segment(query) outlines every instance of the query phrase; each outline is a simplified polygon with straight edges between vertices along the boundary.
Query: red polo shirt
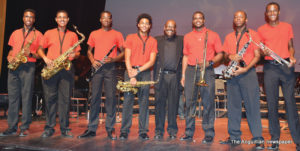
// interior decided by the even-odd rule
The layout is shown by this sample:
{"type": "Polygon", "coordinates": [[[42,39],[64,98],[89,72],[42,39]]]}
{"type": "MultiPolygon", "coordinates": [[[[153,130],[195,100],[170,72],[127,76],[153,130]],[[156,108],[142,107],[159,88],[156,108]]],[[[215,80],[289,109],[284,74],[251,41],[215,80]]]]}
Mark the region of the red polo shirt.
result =
{"type": "Polygon", "coordinates": [[[188,64],[191,65],[195,65],[196,63],[196,59],[197,59],[199,63],[202,59],[203,61],[203,52],[205,44],[205,39],[206,31],[208,31],[207,49],[206,56],[206,60],[209,61],[213,59],[216,53],[222,52],[222,44],[219,35],[215,32],[204,27],[201,31],[198,31],[194,30],[188,33],[184,36],[184,47],[183,51],[184,55],[188,56],[188,64]]]}
{"type": "MultiPolygon", "coordinates": [[[[225,39],[223,46],[223,51],[229,54],[237,54],[236,49],[237,45],[236,47],[237,42],[241,35],[241,33],[240,32],[236,38],[235,32],[230,32],[225,38],[225,39]]],[[[243,59],[247,65],[251,62],[255,55],[254,50],[256,50],[258,48],[254,43],[250,43],[250,44],[247,49],[243,56],[243,59]]],[[[245,32],[242,38],[241,38],[238,50],[239,52],[243,47],[249,40],[249,35],[246,33],[245,32]]],[[[251,29],[248,29],[253,41],[254,41],[259,44],[260,40],[258,33],[251,29]]]]}
{"type": "Polygon", "coordinates": [[[114,45],[116,45],[116,47],[109,56],[113,58],[117,56],[117,47],[119,47],[119,48],[123,46],[124,41],[123,37],[121,33],[117,31],[112,29],[108,31],[106,31],[102,29],[97,29],[99,30],[96,30],[91,33],[87,43],[90,47],[95,47],[94,54],[94,59],[98,60],[102,60],[114,45]]]}
{"type": "MultiPolygon", "coordinates": [[[[14,58],[21,49],[22,49],[22,45],[24,40],[24,35],[26,36],[27,34],[27,32],[25,32],[23,36],[23,28],[22,28],[14,31],[10,37],[8,44],[8,45],[12,47],[12,56],[14,56],[14,58]]],[[[35,31],[31,31],[27,37],[26,38],[24,43],[24,47],[25,47],[27,43],[33,39],[35,33],[35,38],[33,42],[30,46],[29,48],[31,53],[36,53],[37,49],[41,46],[42,46],[42,42],[43,36],[41,32],[35,29],[35,31]]],[[[30,62],[36,62],[36,59],[34,58],[27,57],[29,63],[30,62]]]]}
{"type": "Polygon", "coordinates": [[[141,37],[143,40],[140,39],[137,33],[133,34],[129,34],[126,39],[124,46],[125,48],[129,48],[131,51],[131,53],[130,62],[132,66],[141,66],[143,65],[150,60],[150,55],[152,52],[157,53],[157,43],[156,39],[151,36],[148,37],[148,40],[147,37],[145,36],[141,36],[141,37]],[[145,46],[145,50],[143,52],[144,45],[143,41],[146,41],[145,40],[147,39],[145,46]]]}
{"type": "MultiPolygon", "coordinates": [[[[70,48],[76,43],[78,42],[78,39],[77,34],[69,30],[66,31],[62,46],[62,53],[60,53],[60,47],[61,47],[59,35],[58,35],[59,33],[62,41],[64,34],[64,32],[60,31],[59,32],[57,28],[53,28],[55,29],[51,29],[45,32],[44,37],[43,44],[43,48],[48,48],[47,57],[48,58],[54,60],[70,48]]],[[[78,51],[81,49],[79,44],[73,51],[78,51]]],[[[69,60],[73,60],[73,58],[69,58],[69,60]]]]}
{"type": "MultiPolygon", "coordinates": [[[[265,24],[259,27],[258,29],[258,33],[261,38],[262,42],[269,48],[281,57],[284,58],[289,58],[290,56],[290,54],[288,48],[288,44],[290,40],[290,39],[294,38],[292,26],[290,24],[283,22],[279,22],[279,24],[274,27],[269,25],[270,24],[265,24]]],[[[272,60],[274,59],[269,56],[266,56],[265,59],[268,60],[272,60]]]]}

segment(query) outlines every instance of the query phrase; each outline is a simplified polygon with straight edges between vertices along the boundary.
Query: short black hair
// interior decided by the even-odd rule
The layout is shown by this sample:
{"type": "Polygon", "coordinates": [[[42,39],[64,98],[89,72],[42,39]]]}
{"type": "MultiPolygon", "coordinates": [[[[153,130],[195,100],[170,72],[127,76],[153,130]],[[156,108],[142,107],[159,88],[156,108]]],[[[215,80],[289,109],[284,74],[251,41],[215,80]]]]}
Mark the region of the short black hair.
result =
{"type": "Polygon", "coordinates": [[[68,16],[69,16],[67,11],[65,10],[58,10],[56,14],[56,17],[58,13],[64,13],[68,16]]]}
{"type": "Polygon", "coordinates": [[[199,13],[200,14],[204,17],[202,18],[205,19],[205,17],[204,13],[200,11],[197,11],[193,13],[193,18],[194,16],[194,15],[199,13]]]}
{"type": "Polygon", "coordinates": [[[146,13],[144,13],[140,14],[137,18],[136,23],[137,26],[139,24],[140,20],[144,18],[148,19],[150,24],[152,25],[152,17],[150,15],[146,13]]]}
{"type": "Polygon", "coordinates": [[[110,14],[110,15],[112,19],[112,13],[109,11],[102,11],[100,14],[100,19],[102,15],[102,14],[106,13],[110,14]]]}
{"type": "Polygon", "coordinates": [[[280,5],[276,2],[271,2],[267,4],[266,7],[266,13],[267,11],[268,6],[272,5],[276,5],[278,7],[278,11],[280,11],[280,5]]]}
{"type": "Polygon", "coordinates": [[[25,9],[23,13],[23,14],[27,12],[31,12],[32,13],[36,16],[36,11],[33,9],[25,9]]]}
{"type": "Polygon", "coordinates": [[[244,13],[245,17],[246,20],[247,18],[247,13],[243,10],[239,10],[234,13],[239,12],[240,12],[244,13]]]}

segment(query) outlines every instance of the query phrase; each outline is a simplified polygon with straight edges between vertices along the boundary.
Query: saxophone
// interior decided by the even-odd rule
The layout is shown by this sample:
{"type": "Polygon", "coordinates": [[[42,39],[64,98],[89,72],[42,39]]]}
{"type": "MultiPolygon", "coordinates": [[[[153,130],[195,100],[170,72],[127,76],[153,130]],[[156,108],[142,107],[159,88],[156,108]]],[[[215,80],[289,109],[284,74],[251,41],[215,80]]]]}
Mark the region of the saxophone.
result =
{"type": "Polygon", "coordinates": [[[8,69],[12,70],[16,70],[20,65],[21,64],[23,63],[27,63],[27,57],[25,55],[25,50],[28,51],[28,50],[35,39],[36,36],[34,31],[34,35],[32,39],[19,51],[15,57],[17,59],[14,62],[10,63],[8,63],[8,69]]]}
{"type": "Polygon", "coordinates": [[[63,69],[70,70],[71,66],[71,61],[69,60],[68,59],[69,54],[81,43],[85,40],[85,36],[77,30],[77,28],[74,24],[73,26],[77,34],[79,34],[82,38],[75,44],[66,51],[61,55],[53,61],[53,66],[51,67],[47,67],[49,66],[44,67],[41,72],[41,76],[46,80],[50,79],[50,78],[61,70],[63,69]]]}
{"type": "Polygon", "coordinates": [[[133,92],[135,95],[138,91],[138,87],[140,87],[146,85],[153,85],[159,82],[161,71],[161,69],[158,76],[158,77],[156,81],[138,81],[136,85],[133,86],[129,81],[124,82],[120,81],[118,81],[117,88],[119,90],[122,92],[133,92]]]}
{"type": "MultiPolygon", "coordinates": [[[[239,62],[235,61],[230,61],[230,62],[227,68],[223,71],[223,75],[225,79],[231,79],[233,76],[233,72],[239,64],[239,62]]],[[[246,51],[251,42],[253,41],[250,34],[248,33],[247,33],[249,37],[249,40],[238,53],[238,55],[242,57],[246,51]]]]}

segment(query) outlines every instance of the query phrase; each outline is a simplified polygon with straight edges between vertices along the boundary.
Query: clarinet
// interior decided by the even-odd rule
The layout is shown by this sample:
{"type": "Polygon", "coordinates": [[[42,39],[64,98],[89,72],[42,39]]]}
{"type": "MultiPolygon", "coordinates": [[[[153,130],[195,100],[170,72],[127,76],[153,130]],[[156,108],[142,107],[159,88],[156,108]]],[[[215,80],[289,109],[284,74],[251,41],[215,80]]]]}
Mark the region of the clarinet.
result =
{"type": "Polygon", "coordinates": [[[86,81],[89,82],[93,76],[94,76],[97,71],[101,69],[104,64],[105,64],[104,61],[112,52],[116,46],[115,44],[104,57],[102,60],[94,60],[100,63],[100,66],[94,67],[93,66],[91,67],[90,76],[86,78],[86,81]]]}

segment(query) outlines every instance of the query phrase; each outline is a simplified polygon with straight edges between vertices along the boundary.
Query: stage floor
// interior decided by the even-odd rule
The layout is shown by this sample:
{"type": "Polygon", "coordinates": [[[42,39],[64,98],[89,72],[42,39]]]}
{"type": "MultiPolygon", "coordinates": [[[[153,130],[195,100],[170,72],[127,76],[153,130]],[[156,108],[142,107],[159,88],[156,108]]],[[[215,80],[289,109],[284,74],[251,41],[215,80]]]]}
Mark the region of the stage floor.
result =
{"type": "MultiPolygon", "coordinates": [[[[137,151],[135,150],[144,151],[160,151],[195,150],[216,150],[220,151],[235,150],[255,150],[254,144],[246,144],[246,141],[250,141],[252,136],[248,127],[247,120],[243,119],[241,124],[242,138],[245,141],[244,144],[233,147],[228,145],[223,145],[219,144],[219,140],[223,140],[228,137],[227,130],[227,118],[217,118],[215,122],[215,131],[216,135],[213,143],[210,145],[200,144],[204,136],[201,126],[201,118],[196,118],[196,129],[193,141],[187,142],[178,140],[183,134],[184,136],[185,121],[178,118],[178,123],[179,129],[177,139],[173,140],[168,140],[168,135],[166,132],[163,140],[154,140],[153,138],[155,134],[155,119],[154,115],[150,115],[149,128],[149,133],[150,140],[144,141],[138,139],[138,114],[134,114],[134,116],[131,131],[127,140],[123,141],[118,139],[114,141],[107,139],[107,135],[105,129],[105,124],[103,121],[99,126],[97,132],[97,136],[93,138],[83,139],[77,139],[77,136],[83,133],[86,129],[88,123],[85,116],[80,116],[79,119],[75,118],[70,118],[70,127],[75,137],[73,138],[61,138],[58,123],[55,128],[56,132],[51,138],[40,138],[46,121],[42,120],[37,120],[32,122],[30,129],[30,134],[26,137],[11,136],[9,137],[0,137],[0,150],[15,150],[19,151],[40,150],[46,151],[50,150],[73,151],[92,151],[96,150],[115,151],[124,150],[137,151]]],[[[289,130],[281,130],[281,141],[280,150],[295,150],[295,145],[292,141],[289,130]]],[[[263,136],[267,142],[270,138],[268,132],[268,123],[267,119],[262,119],[263,127],[263,136]]],[[[0,119],[0,132],[4,131],[7,127],[7,123],[6,119],[0,119]]],[[[117,136],[121,133],[119,132],[122,123],[116,123],[115,127],[117,136]]],[[[271,145],[265,142],[265,146],[271,145]]],[[[283,127],[286,123],[281,123],[283,127]]]]}

